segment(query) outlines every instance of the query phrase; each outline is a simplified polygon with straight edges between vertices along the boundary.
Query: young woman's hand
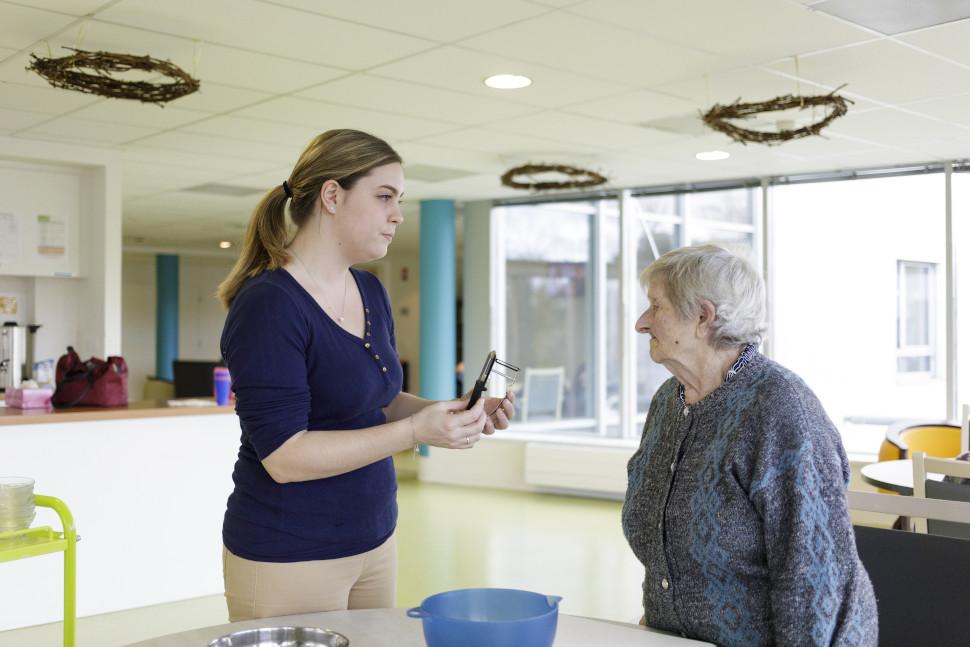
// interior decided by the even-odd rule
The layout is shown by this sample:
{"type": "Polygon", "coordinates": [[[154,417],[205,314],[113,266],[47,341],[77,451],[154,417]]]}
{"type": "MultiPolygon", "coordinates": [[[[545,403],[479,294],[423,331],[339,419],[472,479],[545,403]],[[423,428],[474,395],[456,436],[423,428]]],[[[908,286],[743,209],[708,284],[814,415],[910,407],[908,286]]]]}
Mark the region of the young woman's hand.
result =
{"type": "Polygon", "coordinates": [[[509,424],[515,413],[515,395],[511,392],[507,392],[505,398],[483,398],[485,401],[485,411],[487,416],[487,420],[483,433],[489,435],[494,433],[496,429],[504,429],[508,428],[509,424]]]}
{"type": "Polygon", "coordinates": [[[413,416],[416,442],[434,446],[455,449],[469,449],[480,440],[488,419],[484,411],[485,399],[481,398],[470,410],[464,410],[468,402],[461,400],[442,401],[426,406],[413,416]]]}

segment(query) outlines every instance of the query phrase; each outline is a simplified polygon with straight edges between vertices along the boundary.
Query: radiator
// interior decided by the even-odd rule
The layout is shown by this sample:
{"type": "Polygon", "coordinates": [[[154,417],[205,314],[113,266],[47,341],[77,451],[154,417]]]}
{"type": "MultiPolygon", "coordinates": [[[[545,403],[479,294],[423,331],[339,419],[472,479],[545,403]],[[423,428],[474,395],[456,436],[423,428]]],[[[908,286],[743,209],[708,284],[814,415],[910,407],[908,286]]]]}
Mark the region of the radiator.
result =
{"type": "Polygon", "coordinates": [[[525,450],[525,482],[539,490],[611,498],[622,498],[626,490],[627,480],[626,464],[635,450],[631,448],[597,447],[578,445],[539,443],[527,443],[525,450]]]}

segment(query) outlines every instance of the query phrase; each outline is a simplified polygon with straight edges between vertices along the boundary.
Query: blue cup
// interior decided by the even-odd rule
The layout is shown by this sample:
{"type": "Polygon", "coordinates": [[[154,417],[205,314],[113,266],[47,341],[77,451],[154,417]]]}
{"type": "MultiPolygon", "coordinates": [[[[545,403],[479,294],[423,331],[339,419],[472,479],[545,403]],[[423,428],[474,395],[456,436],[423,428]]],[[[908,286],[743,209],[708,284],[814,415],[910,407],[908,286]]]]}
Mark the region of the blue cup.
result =
{"type": "Polygon", "coordinates": [[[229,404],[230,398],[230,391],[231,381],[228,369],[224,367],[215,367],[213,371],[214,396],[217,405],[222,406],[229,404]]]}

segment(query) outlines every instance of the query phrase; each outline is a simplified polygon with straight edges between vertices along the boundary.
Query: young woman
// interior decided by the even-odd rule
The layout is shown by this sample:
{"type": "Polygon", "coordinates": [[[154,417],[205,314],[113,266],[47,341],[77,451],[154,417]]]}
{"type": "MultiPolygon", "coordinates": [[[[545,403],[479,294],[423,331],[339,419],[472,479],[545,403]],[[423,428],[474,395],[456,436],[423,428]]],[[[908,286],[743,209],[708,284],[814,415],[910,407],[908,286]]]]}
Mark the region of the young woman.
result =
{"type": "Polygon", "coordinates": [[[464,401],[432,402],[401,392],[402,370],[396,353],[392,313],[385,290],[374,276],[350,266],[384,257],[402,218],[400,203],[405,188],[400,156],[385,142],[364,132],[334,129],[317,137],[302,153],[289,178],[264,196],[251,218],[241,256],[218,292],[228,312],[220,348],[231,374],[242,435],[223,527],[225,592],[231,621],[317,611],[394,606],[396,580],[396,481],[391,455],[421,443],[452,449],[470,449],[485,435],[506,427],[514,412],[513,399],[484,399],[466,412],[464,401]],[[292,237],[284,216],[287,202],[295,231],[292,237]]]}

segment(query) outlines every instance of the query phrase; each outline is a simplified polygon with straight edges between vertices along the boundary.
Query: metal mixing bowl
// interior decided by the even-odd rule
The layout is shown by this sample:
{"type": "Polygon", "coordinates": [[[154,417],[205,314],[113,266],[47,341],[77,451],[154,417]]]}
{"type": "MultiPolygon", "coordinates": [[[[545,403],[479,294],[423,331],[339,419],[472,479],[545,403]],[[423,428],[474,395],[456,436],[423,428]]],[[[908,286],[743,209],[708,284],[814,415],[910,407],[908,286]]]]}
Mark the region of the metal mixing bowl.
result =
{"type": "Polygon", "coordinates": [[[239,631],[221,637],[209,643],[207,647],[347,647],[351,644],[348,638],[339,633],[329,630],[310,627],[266,627],[239,631]]]}

